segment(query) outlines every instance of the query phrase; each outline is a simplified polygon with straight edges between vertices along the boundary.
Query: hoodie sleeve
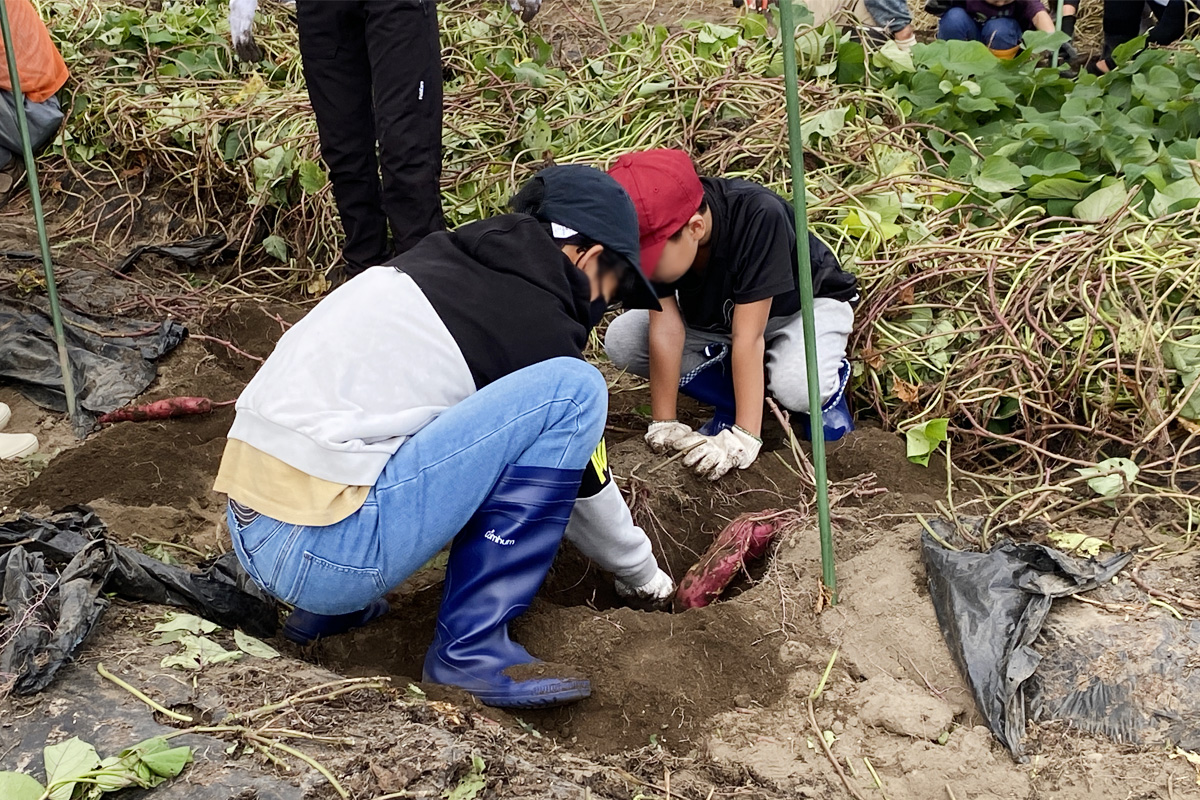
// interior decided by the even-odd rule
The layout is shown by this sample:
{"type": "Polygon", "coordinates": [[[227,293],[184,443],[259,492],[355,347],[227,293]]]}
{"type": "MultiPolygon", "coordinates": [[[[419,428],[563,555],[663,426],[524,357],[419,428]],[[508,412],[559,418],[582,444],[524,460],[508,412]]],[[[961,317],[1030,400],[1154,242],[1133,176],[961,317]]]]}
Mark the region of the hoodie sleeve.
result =
{"type": "Polygon", "coordinates": [[[564,537],[600,568],[613,574],[615,578],[628,585],[636,587],[643,586],[655,577],[658,567],[648,536],[642,529],[634,524],[630,510],[606,467],[598,471],[594,461],[588,467],[583,486],[585,490],[576,501],[564,537]],[[585,489],[594,477],[593,471],[600,476],[601,488],[592,494],[585,489]]]}
{"type": "Polygon", "coordinates": [[[229,20],[232,40],[236,47],[245,46],[253,40],[252,29],[257,6],[257,0],[230,0],[229,20]]]}

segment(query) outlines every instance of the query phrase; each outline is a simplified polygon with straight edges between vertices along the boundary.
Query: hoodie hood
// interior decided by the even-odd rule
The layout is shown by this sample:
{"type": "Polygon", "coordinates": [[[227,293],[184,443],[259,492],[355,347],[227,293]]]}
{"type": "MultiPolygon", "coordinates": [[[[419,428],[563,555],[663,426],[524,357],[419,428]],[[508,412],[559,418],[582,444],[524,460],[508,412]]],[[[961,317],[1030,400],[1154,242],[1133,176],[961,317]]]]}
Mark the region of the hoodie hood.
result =
{"type": "Polygon", "coordinates": [[[510,373],[552,357],[582,357],[590,329],[590,283],[586,275],[570,261],[537,220],[525,214],[508,214],[469,224],[454,231],[431,234],[412,249],[387,264],[413,278],[460,347],[478,389],[510,373]]]}

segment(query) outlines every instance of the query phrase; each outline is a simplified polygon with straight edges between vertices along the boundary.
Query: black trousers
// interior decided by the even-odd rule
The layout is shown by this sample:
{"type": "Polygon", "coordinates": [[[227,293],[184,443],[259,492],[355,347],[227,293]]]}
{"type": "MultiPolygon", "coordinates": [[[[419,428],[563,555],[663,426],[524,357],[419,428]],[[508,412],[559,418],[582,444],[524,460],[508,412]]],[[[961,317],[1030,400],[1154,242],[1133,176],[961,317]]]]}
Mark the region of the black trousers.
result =
{"type": "Polygon", "coordinates": [[[317,121],[322,155],[327,167],[345,234],[344,255],[347,273],[352,276],[410,248],[426,234],[444,228],[439,186],[441,167],[442,85],[436,6],[432,0],[296,0],[301,55],[309,96],[317,121]]]}
{"type": "Polygon", "coordinates": [[[1170,44],[1183,36],[1190,19],[1197,13],[1195,0],[1169,0],[1165,7],[1153,2],[1142,0],[1105,0],[1103,11],[1104,55],[1111,62],[1112,50],[1140,35],[1143,15],[1148,8],[1156,18],[1156,24],[1147,32],[1147,41],[1151,44],[1170,44]]]}

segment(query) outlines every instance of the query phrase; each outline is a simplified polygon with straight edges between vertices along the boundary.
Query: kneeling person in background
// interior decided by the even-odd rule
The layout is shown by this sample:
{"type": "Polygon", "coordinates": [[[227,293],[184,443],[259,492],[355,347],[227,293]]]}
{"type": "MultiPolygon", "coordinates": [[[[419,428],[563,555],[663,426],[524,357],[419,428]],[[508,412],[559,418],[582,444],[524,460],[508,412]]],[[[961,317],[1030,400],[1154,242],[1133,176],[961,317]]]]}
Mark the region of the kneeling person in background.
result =
{"type": "Polygon", "coordinates": [[[285,625],[285,636],[302,643],[362,626],[388,609],[384,596],[452,541],[435,638],[425,661],[424,680],[461,687],[489,705],[512,707],[552,705],[588,697],[591,685],[573,669],[540,663],[508,636],[508,624],[530,605],[554,559],[564,532],[601,567],[615,573],[619,592],[662,602],[674,591],[606,469],[601,441],[607,410],[607,382],[582,356],[591,328],[616,299],[632,307],[658,307],[653,291],[638,270],[637,212],[621,187],[603,172],[579,165],[542,170],[514,199],[516,212],[431,235],[388,265],[375,267],[333,292],[287,333],[240,397],[215,489],[230,495],[228,522],[237,555],[254,581],[295,609],[285,625]]]}
{"type": "MultiPolygon", "coordinates": [[[[605,338],[606,351],[615,366],[650,379],[652,419],[646,439],[653,450],[689,450],[683,461],[698,473],[715,481],[733,468],[746,469],[758,456],[766,391],[785,408],[806,414],[810,407],[799,295],[794,212],[784,199],[764,187],[740,179],[699,178],[688,156],[679,150],[656,150],[622,155],[609,172],[627,189],[639,212],[642,269],[659,293],[662,310],[628,311],[611,322],[605,338]],[[715,409],[714,418],[696,432],[676,419],[679,391],[715,409]]],[[[851,371],[846,356],[858,296],[857,278],[842,269],[830,249],[810,235],[818,364],[825,440],[837,440],[853,428],[844,394],[851,371]]]]}
{"type": "Polygon", "coordinates": [[[1013,59],[1019,51],[1025,30],[1055,31],[1054,20],[1042,0],[962,0],[953,5],[941,15],[936,38],[943,40],[981,41],[999,58],[1013,59]]]}

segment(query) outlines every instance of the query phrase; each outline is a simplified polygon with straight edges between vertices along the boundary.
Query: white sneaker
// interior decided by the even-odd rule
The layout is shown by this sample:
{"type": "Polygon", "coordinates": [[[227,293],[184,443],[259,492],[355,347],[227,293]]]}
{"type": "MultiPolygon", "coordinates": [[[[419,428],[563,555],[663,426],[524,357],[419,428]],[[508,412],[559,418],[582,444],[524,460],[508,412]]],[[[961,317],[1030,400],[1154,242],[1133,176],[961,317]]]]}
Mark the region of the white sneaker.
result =
{"type": "Polygon", "coordinates": [[[11,418],[11,408],[6,404],[0,402],[0,429],[3,429],[7,425],[11,418]]]}
{"type": "Polygon", "coordinates": [[[37,437],[30,433],[10,434],[0,433],[0,460],[9,460],[16,459],[31,455],[37,452],[39,445],[37,437]]]}

